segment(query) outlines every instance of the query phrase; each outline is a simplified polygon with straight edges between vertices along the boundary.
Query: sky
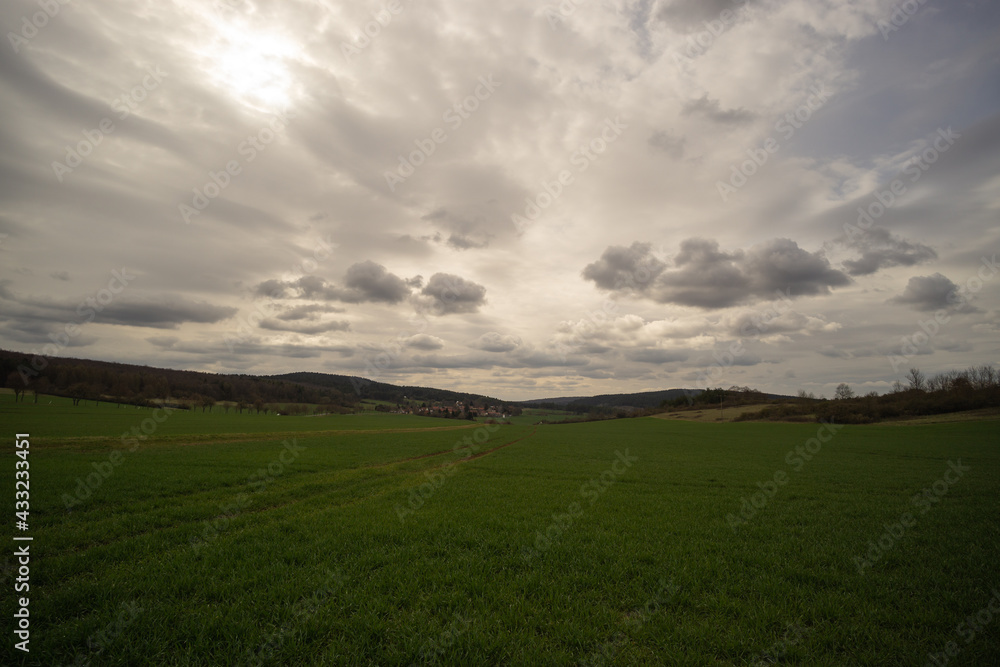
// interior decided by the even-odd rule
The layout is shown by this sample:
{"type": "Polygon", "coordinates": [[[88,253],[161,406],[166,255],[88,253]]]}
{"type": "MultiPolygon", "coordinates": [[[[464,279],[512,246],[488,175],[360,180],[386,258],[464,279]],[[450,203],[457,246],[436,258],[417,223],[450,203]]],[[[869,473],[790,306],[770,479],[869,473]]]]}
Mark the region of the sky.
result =
{"type": "Polygon", "coordinates": [[[565,0],[561,3],[436,0],[337,3],[330,0],[109,1],[13,0],[0,6],[5,41],[0,52],[0,347],[24,352],[225,373],[329,372],[486,394],[509,400],[735,384],[789,395],[802,390],[829,397],[842,381],[859,393],[887,391],[914,366],[928,375],[1000,359],[1000,2],[930,0],[565,0]]]}

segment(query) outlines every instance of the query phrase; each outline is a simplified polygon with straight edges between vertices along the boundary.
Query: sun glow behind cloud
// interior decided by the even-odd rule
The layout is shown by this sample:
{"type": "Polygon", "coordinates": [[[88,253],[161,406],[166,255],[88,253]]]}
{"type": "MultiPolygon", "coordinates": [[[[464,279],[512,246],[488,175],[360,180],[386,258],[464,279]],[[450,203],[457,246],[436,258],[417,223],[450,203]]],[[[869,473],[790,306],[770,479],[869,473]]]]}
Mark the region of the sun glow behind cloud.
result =
{"type": "Polygon", "coordinates": [[[233,10],[220,14],[216,12],[209,21],[214,33],[206,43],[206,47],[198,51],[206,73],[215,86],[223,90],[240,103],[262,112],[274,112],[290,107],[295,96],[296,82],[289,65],[294,61],[303,59],[301,48],[297,42],[271,29],[259,27],[251,17],[233,15],[233,10]]]}

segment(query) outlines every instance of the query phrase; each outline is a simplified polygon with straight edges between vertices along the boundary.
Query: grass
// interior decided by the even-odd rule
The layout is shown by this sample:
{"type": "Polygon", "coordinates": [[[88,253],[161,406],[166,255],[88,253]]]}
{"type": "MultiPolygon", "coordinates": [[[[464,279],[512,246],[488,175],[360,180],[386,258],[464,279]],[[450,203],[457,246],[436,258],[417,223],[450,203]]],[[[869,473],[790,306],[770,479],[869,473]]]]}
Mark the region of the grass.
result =
{"type": "MultiPolygon", "coordinates": [[[[962,649],[954,664],[996,664],[1000,659],[1000,617],[966,643],[955,626],[987,605],[1000,583],[999,421],[844,427],[807,462],[793,451],[817,435],[817,424],[703,423],[647,418],[573,424],[500,426],[484,442],[485,426],[453,431],[418,429],[400,415],[338,416],[330,424],[363,423],[367,428],[329,432],[319,418],[274,417],[272,427],[308,423],[316,430],[213,442],[213,437],[257,418],[199,414],[189,422],[171,420],[124,459],[88,498],[68,510],[60,498],[110,455],[108,443],[65,435],[77,425],[98,435],[118,432],[112,407],[86,408],[101,418],[62,408],[42,418],[27,404],[0,413],[6,431],[39,435],[32,443],[32,652],[27,657],[5,645],[5,665],[65,664],[86,656],[95,664],[232,665],[240,664],[369,665],[451,664],[683,664],[922,665],[952,640],[962,649]],[[731,527],[727,518],[780,470],[789,478],[744,525],[731,527]],[[970,468],[923,515],[910,497],[934,485],[957,459],[970,468]],[[906,511],[917,520],[861,573],[855,562],[906,511]],[[479,457],[459,463],[453,446],[463,437],[479,437],[479,457]],[[290,436],[299,450],[290,463],[280,463],[290,436]]],[[[14,603],[7,595],[2,612],[11,619],[14,603]]],[[[14,469],[9,447],[5,467],[14,469]]]]}

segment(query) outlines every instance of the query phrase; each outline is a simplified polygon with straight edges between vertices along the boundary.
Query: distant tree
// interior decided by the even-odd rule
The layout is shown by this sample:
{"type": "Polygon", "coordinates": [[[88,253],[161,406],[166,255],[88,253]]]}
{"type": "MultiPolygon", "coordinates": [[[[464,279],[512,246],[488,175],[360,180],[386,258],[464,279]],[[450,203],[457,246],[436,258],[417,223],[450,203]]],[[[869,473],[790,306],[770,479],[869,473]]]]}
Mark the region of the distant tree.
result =
{"type": "Polygon", "coordinates": [[[923,391],[926,389],[926,377],[918,368],[911,368],[906,377],[912,390],[923,391]]]}
{"type": "Polygon", "coordinates": [[[260,398],[256,398],[253,403],[253,406],[257,414],[260,414],[261,411],[264,410],[264,401],[260,398]]]}
{"type": "Polygon", "coordinates": [[[11,371],[6,378],[6,386],[10,387],[13,391],[15,396],[15,401],[16,403],[21,396],[22,403],[25,388],[21,377],[17,371],[11,371]]]}
{"type": "Polygon", "coordinates": [[[837,386],[835,393],[835,399],[842,400],[854,398],[854,393],[850,386],[846,383],[842,383],[837,386]]]}
{"type": "Polygon", "coordinates": [[[808,392],[801,388],[798,392],[798,397],[804,399],[815,399],[815,395],[811,392],[808,392]]]}
{"type": "Polygon", "coordinates": [[[84,384],[80,383],[76,383],[69,387],[69,394],[72,400],[73,406],[77,406],[86,394],[86,388],[84,384]]]}

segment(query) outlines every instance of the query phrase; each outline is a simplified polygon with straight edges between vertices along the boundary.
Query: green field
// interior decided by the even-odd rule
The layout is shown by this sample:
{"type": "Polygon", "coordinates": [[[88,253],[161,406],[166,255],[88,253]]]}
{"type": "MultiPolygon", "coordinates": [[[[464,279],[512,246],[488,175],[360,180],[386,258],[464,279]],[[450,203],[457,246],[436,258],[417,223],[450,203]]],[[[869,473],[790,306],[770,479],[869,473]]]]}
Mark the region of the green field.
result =
{"type": "MultiPolygon", "coordinates": [[[[124,448],[120,436],[153,417],[149,409],[9,403],[0,400],[12,513],[15,433],[31,433],[31,653],[15,651],[9,630],[2,663],[14,665],[535,665],[925,665],[929,655],[957,649],[948,665],[1000,664],[1000,608],[1000,475],[1000,421],[845,427],[831,434],[815,424],[703,423],[647,418],[573,424],[496,426],[387,414],[308,417],[173,413],[143,440],[124,448]]],[[[12,555],[3,565],[4,590],[12,590],[16,573],[12,555]]],[[[9,623],[16,608],[9,593],[2,608],[9,623]]]]}

